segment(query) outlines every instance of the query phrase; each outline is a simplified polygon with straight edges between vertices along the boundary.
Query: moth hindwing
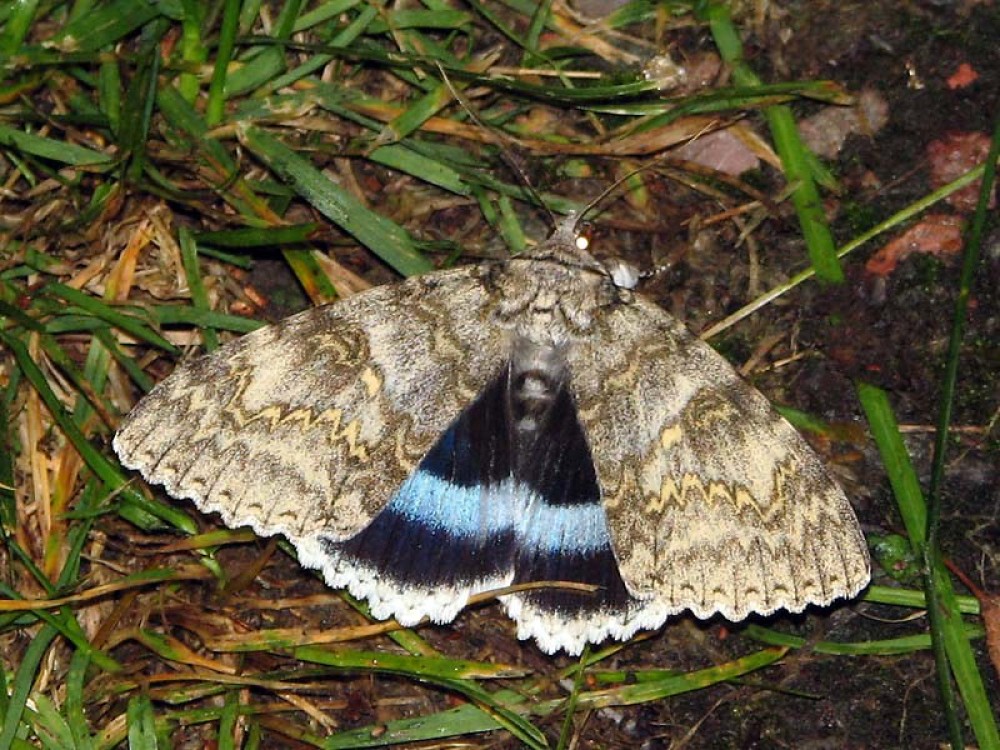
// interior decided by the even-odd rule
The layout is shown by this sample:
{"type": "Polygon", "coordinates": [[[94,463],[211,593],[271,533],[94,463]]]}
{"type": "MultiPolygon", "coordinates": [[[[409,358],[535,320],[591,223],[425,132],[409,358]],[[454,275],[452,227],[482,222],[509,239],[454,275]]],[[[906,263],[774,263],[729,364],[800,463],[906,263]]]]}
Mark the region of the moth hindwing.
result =
{"type": "Polygon", "coordinates": [[[305,312],[245,336],[210,355],[181,365],[135,407],[114,438],[122,463],[234,527],[248,525],[261,534],[284,534],[296,547],[302,564],[320,570],[327,582],[368,600],[374,616],[413,625],[423,618],[450,622],[473,594],[510,584],[556,581],[590,584],[594,591],[556,587],[533,588],[501,597],[522,638],[534,638],[544,651],[579,653],[585,644],[660,626],[670,615],[687,610],[704,619],[718,613],[731,620],[854,596],[870,579],[867,548],[848,500],[801,437],[716,353],[655,304],[614,281],[620,278],[578,245],[573,217],[531,252],[514,259],[428,274],[305,312]]]}

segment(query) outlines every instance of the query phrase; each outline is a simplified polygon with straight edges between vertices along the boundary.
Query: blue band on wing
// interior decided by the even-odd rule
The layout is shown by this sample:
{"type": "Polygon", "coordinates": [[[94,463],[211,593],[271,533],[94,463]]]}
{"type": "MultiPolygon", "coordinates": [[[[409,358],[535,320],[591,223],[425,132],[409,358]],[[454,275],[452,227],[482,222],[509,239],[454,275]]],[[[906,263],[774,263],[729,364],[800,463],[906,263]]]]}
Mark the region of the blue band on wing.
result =
{"type": "Polygon", "coordinates": [[[466,408],[438,440],[386,506],[365,529],[347,542],[326,543],[328,548],[394,581],[432,589],[440,587],[510,579],[513,567],[515,502],[513,496],[504,405],[507,378],[502,373],[466,408]]]}
{"type": "MultiPolygon", "coordinates": [[[[600,587],[594,594],[557,588],[538,589],[521,595],[536,609],[581,617],[592,611],[627,611],[633,601],[620,577],[603,508],[593,460],[562,367],[552,370],[520,368],[513,361],[486,387],[441,436],[383,510],[364,530],[346,542],[326,543],[331,550],[402,586],[475,588],[476,582],[572,581],[600,587]]],[[[530,365],[542,358],[531,351],[530,365]]]]}
{"type": "Polygon", "coordinates": [[[403,485],[394,497],[387,510],[406,517],[409,521],[429,527],[443,529],[453,536],[461,537],[471,542],[511,531],[514,524],[514,515],[511,495],[512,483],[508,481],[498,485],[484,485],[464,486],[450,483],[419,468],[403,485]]]}
{"type": "Polygon", "coordinates": [[[550,504],[539,496],[518,529],[514,584],[541,581],[566,581],[586,584],[599,587],[592,593],[557,587],[527,591],[520,597],[538,610],[559,613],[569,619],[585,617],[588,612],[626,612],[634,601],[620,577],[603,508],[599,503],[577,506],[550,504]]]}
{"type": "Polygon", "coordinates": [[[553,505],[536,495],[533,502],[523,509],[517,533],[519,546],[531,548],[543,553],[559,554],[568,553],[586,553],[602,549],[610,545],[610,537],[603,508],[600,504],[592,503],[584,505],[553,505]]]}

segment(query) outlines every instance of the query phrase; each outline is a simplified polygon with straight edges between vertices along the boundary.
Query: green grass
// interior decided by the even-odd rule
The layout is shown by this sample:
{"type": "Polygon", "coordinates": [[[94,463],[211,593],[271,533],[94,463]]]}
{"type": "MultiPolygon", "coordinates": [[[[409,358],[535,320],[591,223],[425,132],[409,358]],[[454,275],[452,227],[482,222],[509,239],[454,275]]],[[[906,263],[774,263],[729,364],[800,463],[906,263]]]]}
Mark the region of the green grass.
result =
{"type": "MultiPolygon", "coordinates": [[[[532,749],[567,745],[589,711],[646,704],[736,681],[781,662],[790,651],[841,659],[875,656],[896,660],[939,644],[944,700],[955,736],[960,701],[980,748],[999,748],[994,718],[968,643],[982,634],[976,600],[954,595],[927,519],[941,515],[933,492],[929,508],[905,453],[885,394],[863,383],[858,389],[915,552],[930,562],[926,589],[872,586],[865,599],[917,612],[932,602],[931,630],[914,621],[900,637],[857,642],[818,641],[756,624],[736,632],[735,654],[705,668],[671,672],[648,657],[649,638],[596,651],[570,666],[531,653],[508,665],[503,658],[470,658],[467,644],[424,640],[422,633],[364,619],[364,606],[313,587],[280,593],[282,608],[252,585],[269,556],[246,531],[210,531],[190,507],[146,488],[116,462],[108,442],[120,416],[189,350],[205,349],[262,324],[225,307],[236,299],[253,311],[240,276],[262,256],[282,258],[313,303],[329,301],[356,282],[356,269],[411,276],[483,251],[485,232],[455,225],[457,240],[443,243],[422,233],[428,204],[489,217],[512,251],[523,249],[529,192],[498,166],[497,141],[513,143],[552,175],[565,158],[653,160],[648,144],[671,145],[697,135],[709,121],[762,111],[788,179],[787,189],[807,246],[806,270],[712,331],[718,332],[814,275],[836,283],[846,253],[945,195],[941,190],[836,252],[819,201],[817,162],[800,144],[788,104],[802,99],[841,102],[845,92],[827,81],[762,82],[746,60],[727,8],[711,3],[630,4],[607,20],[614,31],[671,19],[703,25],[734,70],[733,85],[686,96],[664,95],[618,57],[596,64],[606,50],[543,2],[470,3],[461,10],[435,0],[404,10],[365,0],[301,3],[92,0],[65,5],[27,1],[0,6],[0,141],[6,189],[17,192],[23,217],[0,229],[0,425],[0,748],[167,748],[179,729],[217,739],[220,748],[265,748],[294,740],[302,747],[355,748],[432,741],[474,742],[483,733],[504,732],[532,749]],[[353,730],[350,685],[384,690],[389,718],[353,730]],[[492,75],[482,56],[502,39],[504,64],[550,69],[552,77],[492,75]],[[453,100],[454,84],[494,129],[483,132],[453,100]],[[295,609],[305,626],[270,625],[275,612],[295,609]],[[231,570],[224,554],[242,548],[255,564],[231,570]],[[384,195],[369,194],[366,179],[386,188],[384,195]],[[594,80],[574,74],[612,68],[594,80]]],[[[575,196],[542,194],[553,211],[568,211],[584,202],[575,196]]],[[[984,172],[981,167],[955,183],[967,184],[984,172]]]]}

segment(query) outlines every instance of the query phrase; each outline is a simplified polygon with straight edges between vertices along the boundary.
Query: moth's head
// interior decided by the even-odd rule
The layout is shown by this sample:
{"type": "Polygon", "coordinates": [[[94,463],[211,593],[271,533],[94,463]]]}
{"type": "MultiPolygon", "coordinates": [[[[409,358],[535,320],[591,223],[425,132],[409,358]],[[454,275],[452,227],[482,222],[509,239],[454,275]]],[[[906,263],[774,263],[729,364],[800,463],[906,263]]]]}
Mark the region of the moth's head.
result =
{"type": "Polygon", "coordinates": [[[590,248],[593,235],[592,226],[582,218],[585,212],[570,212],[558,225],[549,242],[553,242],[578,258],[581,265],[607,276],[617,288],[628,291],[635,289],[641,276],[639,269],[627,262],[618,258],[608,258],[600,261],[593,255],[590,248]]]}

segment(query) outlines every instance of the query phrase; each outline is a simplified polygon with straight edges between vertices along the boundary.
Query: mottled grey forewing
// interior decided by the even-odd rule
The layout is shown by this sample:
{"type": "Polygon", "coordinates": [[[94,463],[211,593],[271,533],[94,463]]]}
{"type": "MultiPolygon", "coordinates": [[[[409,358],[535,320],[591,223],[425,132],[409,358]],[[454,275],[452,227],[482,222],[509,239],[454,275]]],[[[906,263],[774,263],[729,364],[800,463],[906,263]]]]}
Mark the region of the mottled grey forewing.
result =
{"type": "Polygon", "coordinates": [[[683,325],[646,299],[637,297],[633,303],[610,308],[600,319],[592,342],[569,350],[574,393],[591,447],[621,574],[632,593],[647,603],[634,617],[650,628],[672,613],[688,609],[703,618],[718,613],[737,621],[753,612],[767,614],[781,608],[793,611],[856,594],[870,580],[867,548],[847,498],[800,435],[711,348],[694,337],[683,325]]]}
{"type": "Polygon", "coordinates": [[[375,288],[344,301],[305,312],[245,336],[210,355],[182,365],[147,396],[124,421],[113,443],[122,462],[176,497],[191,498],[202,510],[218,512],[228,525],[249,525],[262,534],[282,533],[304,550],[303,562],[319,568],[324,564],[319,537],[334,541],[353,536],[382,509],[444,429],[481,390],[505,360],[509,349],[504,333],[486,320],[493,303],[475,266],[413,278],[401,284],[375,288]]]}

